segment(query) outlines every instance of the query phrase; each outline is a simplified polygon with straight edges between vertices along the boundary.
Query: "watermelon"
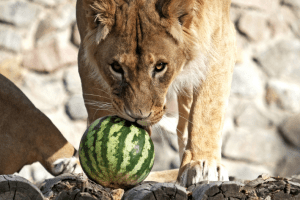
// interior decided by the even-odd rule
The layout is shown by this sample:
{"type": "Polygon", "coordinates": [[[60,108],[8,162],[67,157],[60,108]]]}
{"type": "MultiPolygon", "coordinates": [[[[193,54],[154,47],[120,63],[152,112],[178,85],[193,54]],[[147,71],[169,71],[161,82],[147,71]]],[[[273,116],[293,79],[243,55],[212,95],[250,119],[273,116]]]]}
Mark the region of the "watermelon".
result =
{"type": "Polygon", "coordinates": [[[83,170],[90,179],[106,187],[115,188],[129,188],[143,181],[147,177],[151,170],[153,165],[155,156],[153,143],[148,133],[140,126],[138,124],[127,121],[116,116],[107,116],[96,120],[88,127],[83,136],[80,143],[79,154],[79,159],[83,170]]]}

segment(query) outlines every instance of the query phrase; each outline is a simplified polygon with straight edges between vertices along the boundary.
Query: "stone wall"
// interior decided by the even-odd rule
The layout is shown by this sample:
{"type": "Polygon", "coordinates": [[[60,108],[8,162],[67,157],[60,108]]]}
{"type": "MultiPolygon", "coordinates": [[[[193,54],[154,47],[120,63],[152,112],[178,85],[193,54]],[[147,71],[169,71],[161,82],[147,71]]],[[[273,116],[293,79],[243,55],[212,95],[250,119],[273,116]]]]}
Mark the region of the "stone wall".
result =
{"type": "MultiPolygon", "coordinates": [[[[300,87],[300,0],[232,0],[231,17],[237,29],[238,61],[234,70],[231,94],[224,128],[223,141],[223,162],[231,175],[240,178],[251,179],[262,173],[286,176],[300,172],[300,87]]],[[[80,138],[86,127],[86,120],[87,114],[83,104],[81,85],[77,69],[77,52],[80,41],[75,20],[75,0],[1,0],[0,5],[0,72],[16,83],[34,104],[48,116],[74,146],[78,147],[80,138]]],[[[179,160],[177,154],[176,136],[171,133],[162,138],[157,134],[153,139],[156,143],[157,156],[154,170],[174,168],[179,166],[179,160]]],[[[38,181],[50,176],[36,163],[23,169],[20,174],[31,180],[38,181]]]]}

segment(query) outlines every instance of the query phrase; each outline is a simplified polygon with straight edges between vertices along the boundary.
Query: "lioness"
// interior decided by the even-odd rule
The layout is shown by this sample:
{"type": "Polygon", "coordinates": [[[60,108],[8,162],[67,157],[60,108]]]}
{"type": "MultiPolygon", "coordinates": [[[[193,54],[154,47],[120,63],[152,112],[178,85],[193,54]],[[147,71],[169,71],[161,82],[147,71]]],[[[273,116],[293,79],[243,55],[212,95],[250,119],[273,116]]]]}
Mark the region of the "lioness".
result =
{"type": "Polygon", "coordinates": [[[228,180],[227,170],[221,165],[221,138],[225,111],[230,90],[233,69],[236,55],[235,42],[235,31],[229,15],[230,5],[230,0],[77,0],[77,22],[82,42],[80,46],[78,58],[80,76],[82,81],[83,93],[90,123],[100,117],[107,115],[117,115],[130,121],[135,121],[146,128],[151,134],[151,126],[159,122],[166,113],[168,107],[169,97],[176,93],[178,102],[179,118],[177,129],[178,140],[180,151],[181,164],[177,177],[177,171],[152,173],[147,180],[158,180],[163,181],[176,179],[184,187],[203,180],[228,180]]]}

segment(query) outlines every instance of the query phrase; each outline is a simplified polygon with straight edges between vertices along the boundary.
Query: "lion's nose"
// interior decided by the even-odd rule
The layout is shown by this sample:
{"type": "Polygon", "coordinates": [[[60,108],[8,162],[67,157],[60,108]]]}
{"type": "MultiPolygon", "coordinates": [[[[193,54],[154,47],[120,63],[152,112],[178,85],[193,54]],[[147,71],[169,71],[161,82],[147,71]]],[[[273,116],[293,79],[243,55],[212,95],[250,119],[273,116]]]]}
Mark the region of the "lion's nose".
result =
{"type": "Polygon", "coordinates": [[[133,112],[127,109],[125,109],[125,113],[130,117],[137,120],[149,118],[152,113],[151,111],[147,112],[144,111],[144,112],[140,109],[139,109],[135,112],[133,112]]]}

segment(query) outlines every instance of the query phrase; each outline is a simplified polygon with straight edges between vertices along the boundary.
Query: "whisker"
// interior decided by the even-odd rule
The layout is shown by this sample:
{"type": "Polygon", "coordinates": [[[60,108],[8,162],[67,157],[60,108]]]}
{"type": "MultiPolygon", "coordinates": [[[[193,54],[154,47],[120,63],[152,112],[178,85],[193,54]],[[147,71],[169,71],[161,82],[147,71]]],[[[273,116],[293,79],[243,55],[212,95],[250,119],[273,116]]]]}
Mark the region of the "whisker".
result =
{"type": "Polygon", "coordinates": [[[104,98],[111,100],[112,99],[104,96],[92,94],[83,93],[84,95],[88,95],[93,96],[104,98]]]}
{"type": "Polygon", "coordinates": [[[190,123],[193,124],[193,122],[192,122],[188,119],[182,116],[183,114],[182,113],[178,111],[178,113],[179,117],[180,117],[186,120],[190,123]]]}
{"type": "Polygon", "coordinates": [[[99,111],[106,111],[110,113],[114,113],[115,111],[115,110],[112,105],[112,103],[97,101],[93,100],[85,99],[85,104],[95,108],[96,110],[93,117],[95,117],[96,113],[99,111]]]}
{"type": "Polygon", "coordinates": [[[100,109],[97,109],[94,114],[93,117],[94,118],[96,114],[100,109]]]}
{"type": "Polygon", "coordinates": [[[109,105],[104,105],[90,104],[88,102],[88,105],[93,106],[102,110],[107,109],[105,110],[112,109],[113,109],[113,107],[109,105]]]}
{"type": "Polygon", "coordinates": [[[102,89],[96,88],[94,88],[105,93],[110,96],[110,94],[106,91],[102,89]]]}
{"type": "Polygon", "coordinates": [[[102,105],[108,105],[112,106],[112,103],[106,102],[99,102],[99,101],[84,99],[86,100],[85,103],[89,105],[93,104],[102,105]]]}
{"type": "Polygon", "coordinates": [[[114,110],[109,108],[99,108],[99,107],[95,105],[90,105],[93,107],[97,108],[97,112],[99,110],[104,110],[110,112],[114,112],[114,110]]]}
{"type": "Polygon", "coordinates": [[[112,106],[112,104],[111,103],[103,102],[100,103],[96,101],[86,101],[85,103],[89,105],[93,105],[106,106],[112,106]]]}

